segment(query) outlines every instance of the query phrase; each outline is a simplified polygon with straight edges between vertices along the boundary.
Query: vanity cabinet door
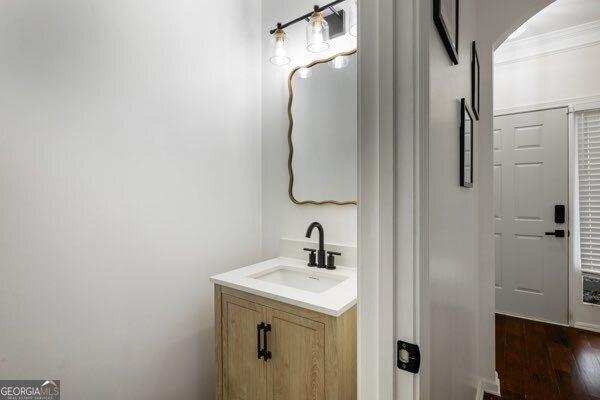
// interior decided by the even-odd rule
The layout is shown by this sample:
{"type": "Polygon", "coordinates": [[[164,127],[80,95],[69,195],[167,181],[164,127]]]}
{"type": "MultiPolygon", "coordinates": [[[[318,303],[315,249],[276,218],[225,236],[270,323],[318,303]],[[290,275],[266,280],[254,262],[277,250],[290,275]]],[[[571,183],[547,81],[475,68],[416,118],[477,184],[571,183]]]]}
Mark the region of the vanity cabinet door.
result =
{"type": "Polygon", "coordinates": [[[325,366],[325,328],[323,323],[317,322],[278,310],[267,308],[267,320],[271,327],[268,339],[268,348],[273,357],[267,362],[267,400],[325,400],[324,370],[325,366]]]}
{"type": "Polygon", "coordinates": [[[265,321],[265,307],[242,299],[223,294],[222,299],[222,356],[223,400],[266,400],[266,363],[257,357],[257,325],[265,321]]]}

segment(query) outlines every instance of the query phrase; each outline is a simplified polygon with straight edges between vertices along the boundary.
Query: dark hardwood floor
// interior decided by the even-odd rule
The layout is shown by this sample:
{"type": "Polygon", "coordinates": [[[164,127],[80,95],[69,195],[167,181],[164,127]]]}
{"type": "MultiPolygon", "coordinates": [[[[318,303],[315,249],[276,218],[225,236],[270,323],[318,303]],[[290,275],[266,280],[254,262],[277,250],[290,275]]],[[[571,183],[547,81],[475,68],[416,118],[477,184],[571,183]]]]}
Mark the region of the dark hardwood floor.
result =
{"type": "MultiPolygon", "coordinates": [[[[576,329],[499,315],[496,315],[496,364],[501,383],[502,399],[577,400],[600,400],[600,334],[576,329]]],[[[497,397],[487,395],[486,399],[497,399],[497,397]]]]}

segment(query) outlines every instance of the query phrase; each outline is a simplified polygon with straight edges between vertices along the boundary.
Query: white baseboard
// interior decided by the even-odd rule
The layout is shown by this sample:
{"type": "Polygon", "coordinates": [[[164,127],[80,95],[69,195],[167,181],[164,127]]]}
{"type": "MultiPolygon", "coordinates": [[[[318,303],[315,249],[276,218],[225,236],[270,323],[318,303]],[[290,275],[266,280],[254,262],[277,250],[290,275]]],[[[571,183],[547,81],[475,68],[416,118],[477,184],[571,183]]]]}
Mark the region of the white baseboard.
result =
{"type": "Polygon", "coordinates": [[[511,313],[502,311],[497,311],[494,313],[498,314],[516,318],[524,319],[533,321],[538,322],[568,327],[571,325],[556,322],[542,319],[525,316],[511,313]]]}
{"type": "Polygon", "coordinates": [[[485,393],[491,394],[496,396],[501,397],[501,390],[499,377],[497,372],[495,372],[495,379],[496,380],[492,381],[488,379],[482,379],[479,381],[476,396],[476,400],[483,400],[485,393]]]}
{"type": "Polygon", "coordinates": [[[485,393],[482,387],[482,383],[480,381],[477,388],[476,396],[475,400],[483,400],[484,398],[485,393]]]}
{"type": "Polygon", "coordinates": [[[504,315],[506,316],[529,320],[544,323],[568,327],[572,326],[573,327],[579,329],[600,333],[600,325],[593,324],[589,323],[577,322],[572,322],[571,325],[559,323],[551,321],[523,316],[509,313],[505,312],[496,311],[496,314],[504,315]]]}
{"type": "Polygon", "coordinates": [[[593,332],[600,333],[600,325],[585,323],[576,322],[573,324],[574,328],[591,331],[593,332]]]}

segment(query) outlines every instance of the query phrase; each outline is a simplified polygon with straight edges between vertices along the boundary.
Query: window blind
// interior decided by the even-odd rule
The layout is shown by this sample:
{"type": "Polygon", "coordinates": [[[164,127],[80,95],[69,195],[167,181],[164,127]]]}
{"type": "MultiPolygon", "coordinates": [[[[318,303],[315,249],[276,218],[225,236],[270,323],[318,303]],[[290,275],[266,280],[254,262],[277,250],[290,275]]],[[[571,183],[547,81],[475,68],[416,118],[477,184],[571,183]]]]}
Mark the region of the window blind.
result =
{"type": "Polygon", "coordinates": [[[585,270],[600,272],[600,110],[578,112],[576,116],[578,151],[579,208],[581,268],[585,270]]]}

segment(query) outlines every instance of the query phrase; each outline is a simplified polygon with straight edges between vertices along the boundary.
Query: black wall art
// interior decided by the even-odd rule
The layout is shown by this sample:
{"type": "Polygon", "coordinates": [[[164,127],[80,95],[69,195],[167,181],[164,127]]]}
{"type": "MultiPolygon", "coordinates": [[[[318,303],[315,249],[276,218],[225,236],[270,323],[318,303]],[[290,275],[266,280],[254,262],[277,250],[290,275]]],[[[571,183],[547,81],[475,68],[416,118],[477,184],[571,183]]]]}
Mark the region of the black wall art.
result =
{"type": "Polygon", "coordinates": [[[471,97],[471,104],[472,110],[476,120],[479,120],[480,112],[480,65],[477,51],[476,42],[472,42],[472,54],[471,77],[472,90],[471,97]]]}
{"type": "Polygon", "coordinates": [[[473,164],[474,145],[473,118],[466,101],[463,97],[461,100],[461,108],[460,147],[460,186],[467,188],[473,188],[473,172],[474,162],[473,164]]]}
{"type": "Polygon", "coordinates": [[[433,0],[434,21],[451,60],[454,64],[458,64],[459,44],[459,0],[433,0]]]}

